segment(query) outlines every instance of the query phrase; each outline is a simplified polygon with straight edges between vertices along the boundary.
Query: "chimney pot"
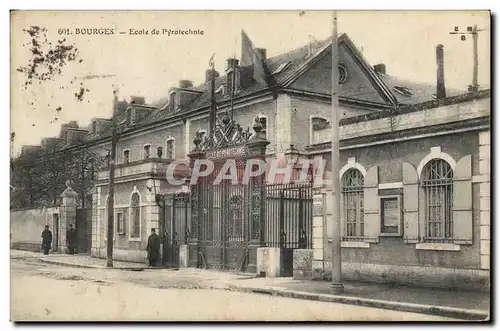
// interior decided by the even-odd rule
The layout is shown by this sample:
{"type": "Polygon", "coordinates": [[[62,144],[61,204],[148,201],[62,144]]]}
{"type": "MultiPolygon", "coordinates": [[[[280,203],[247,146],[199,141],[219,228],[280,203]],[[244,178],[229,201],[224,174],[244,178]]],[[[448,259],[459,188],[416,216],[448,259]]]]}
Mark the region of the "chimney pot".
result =
{"type": "Polygon", "coordinates": [[[376,64],[375,66],[374,64],[374,69],[377,73],[385,75],[386,73],[386,68],[385,64],[376,64]]]}
{"type": "Polygon", "coordinates": [[[139,96],[131,96],[131,98],[129,99],[131,99],[130,103],[132,104],[143,105],[145,104],[145,97],[139,96]]]}
{"type": "Polygon", "coordinates": [[[436,52],[437,72],[436,99],[441,99],[446,98],[445,80],[444,75],[444,57],[443,44],[442,46],[441,44],[436,46],[436,52]]]}
{"type": "Polygon", "coordinates": [[[182,88],[189,88],[193,87],[193,82],[190,80],[180,80],[179,83],[179,87],[182,88]]]}
{"type": "Polygon", "coordinates": [[[260,54],[261,58],[264,60],[266,60],[267,54],[267,49],[263,48],[258,48],[256,49],[258,54],[260,54]]]}
{"type": "Polygon", "coordinates": [[[227,62],[226,70],[229,70],[233,68],[237,68],[239,63],[239,60],[235,58],[229,58],[226,60],[227,62]]]}

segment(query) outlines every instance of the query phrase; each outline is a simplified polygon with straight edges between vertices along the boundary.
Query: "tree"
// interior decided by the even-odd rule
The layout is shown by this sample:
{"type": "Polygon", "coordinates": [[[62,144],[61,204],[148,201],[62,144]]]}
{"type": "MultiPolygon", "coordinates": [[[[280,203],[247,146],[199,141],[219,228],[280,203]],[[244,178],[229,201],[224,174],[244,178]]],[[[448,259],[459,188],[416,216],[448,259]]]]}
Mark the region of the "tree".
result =
{"type": "Polygon", "coordinates": [[[77,202],[79,206],[84,207],[88,204],[87,198],[94,184],[95,176],[96,171],[103,162],[105,158],[90,150],[86,145],[78,149],[72,149],[58,150],[54,148],[50,151],[33,151],[22,154],[19,158],[13,160],[11,170],[11,208],[42,208],[55,205],[59,202],[60,195],[66,187],[65,183],[69,178],[72,182],[72,187],[78,194],[77,202]]]}

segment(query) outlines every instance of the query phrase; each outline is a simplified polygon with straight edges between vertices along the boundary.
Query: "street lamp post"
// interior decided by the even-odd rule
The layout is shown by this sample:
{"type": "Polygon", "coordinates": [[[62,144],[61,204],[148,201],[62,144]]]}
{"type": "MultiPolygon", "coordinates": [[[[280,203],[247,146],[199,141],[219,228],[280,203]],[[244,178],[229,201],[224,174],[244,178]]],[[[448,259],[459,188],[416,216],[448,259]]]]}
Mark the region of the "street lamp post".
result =
{"type": "Polygon", "coordinates": [[[343,292],[341,265],[341,248],[340,191],[340,180],[339,175],[340,171],[339,144],[339,107],[338,94],[339,90],[338,79],[338,42],[337,19],[337,12],[333,11],[332,48],[332,96],[332,133],[331,150],[332,184],[331,204],[333,212],[332,223],[332,276],[331,291],[335,294],[343,292]]]}

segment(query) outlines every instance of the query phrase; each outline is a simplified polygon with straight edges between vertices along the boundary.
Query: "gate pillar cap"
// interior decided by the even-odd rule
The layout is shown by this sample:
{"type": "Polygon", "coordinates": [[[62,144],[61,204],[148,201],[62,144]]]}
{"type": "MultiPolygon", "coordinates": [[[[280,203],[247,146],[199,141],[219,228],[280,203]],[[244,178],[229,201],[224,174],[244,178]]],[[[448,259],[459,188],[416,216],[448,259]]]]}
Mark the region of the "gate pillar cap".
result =
{"type": "Polygon", "coordinates": [[[75,190],[74,191],[71,187],[72,183],[70,180],[67,180],[66,183],[67,188],[62,192],[61,197],[64,198],[76,198],[78,195],[75,190]]]}

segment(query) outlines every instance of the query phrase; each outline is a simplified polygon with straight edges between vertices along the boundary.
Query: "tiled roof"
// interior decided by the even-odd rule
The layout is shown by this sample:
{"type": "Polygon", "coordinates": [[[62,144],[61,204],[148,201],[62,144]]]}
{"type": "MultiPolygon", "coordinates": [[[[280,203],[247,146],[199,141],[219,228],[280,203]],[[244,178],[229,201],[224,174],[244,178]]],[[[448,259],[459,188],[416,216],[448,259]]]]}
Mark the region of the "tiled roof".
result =
{"type": "MultiPolygon", "coordinates": [[[[420,83],[401,79],[393,76],[387,75],[379,74],[383,82],[386,84],[397,99],[399,103],[406,104],[415,104],[427,101],[433,100],[433,96],[436,92],[436,87],[430,84],[424,83],[420,83]],[[397,92],[398,87],[407,87],[411,93],[411,95],[405,95],[397,92]],[[396,90],[393,88],[396,87],[396,90]]],[[[446,88],[446,96],[449,97],[465,93],[467,91],[463,91],[455,89],[446,88]]]]}
{"type": "MultiPolygon", "coordinates": [[[[331,44],[331,37],[321,41],[316,41],[285,53],[266,59],[264,71],[272,79],[266,79],[266,84],[259,83],[254,79],[246,85],[244,89],[234,93],[237,99],[259,91],[269,89],[272,85],[285,86],[305,71],[327,50],[327,46],[331,44]],[[272,75],[278,67],[283,66],[288,63],[279,73],[272,75]],[[312,51],[311,56],[307,56],[309,51],[310,46],[312,51]]],[[[355,57],[359,59],[359,63],[364,67],[364,72],[369,76],[378,90],[386,96],[386,102],[392,103],[394,99],[399,103],[410,105],[432,100],[435,92],[435,87],[431,85],[405,81],[389,75],[376,74],[372,67],[364,60],[362,55],[346,34],[339,36],[339,42],[343,41],[347,43],[355,57]],[[411,91],[411,95],[403,95],[395,91],[394,86],[408,87],[411,91]]],[[[211,95],[205,83],[192,88],[203,92],[189,104],[180,110],[173,112],[166,107],[169,98],[166,97],[154,102],[150,105],[137,105],[138,107],[151,108],[151,113],[147,116],[138,120],[132,128],[126,128],[126,110],[127,105],[123,102],[120,103],[120,113],[118,117],[118,132],[124,132],[153,123],[162,121],[175,114],[181,114],[185,111],[202,108],[209,108],[211,95]]],[[[99,135],[87,135],[86,139],[92,140],[111,136],[111,121],[99,135]]],[[[217,93],[215,98],[218,103],[230,100],[230,96],[217,93]]],[[[226,79],[226,75],[216,78],[215,85],[216,90],[226,79]]],[[[457,95],[465,92],[447,89],[447,96],[457,95]]],[[[315,92],[323,93],[326,89],[321,89],[315,92]]]]}

